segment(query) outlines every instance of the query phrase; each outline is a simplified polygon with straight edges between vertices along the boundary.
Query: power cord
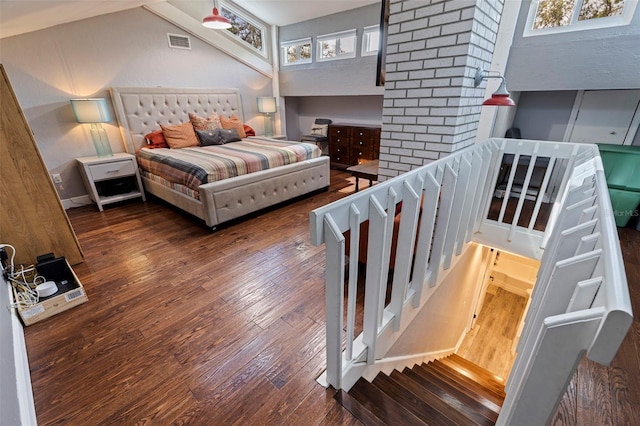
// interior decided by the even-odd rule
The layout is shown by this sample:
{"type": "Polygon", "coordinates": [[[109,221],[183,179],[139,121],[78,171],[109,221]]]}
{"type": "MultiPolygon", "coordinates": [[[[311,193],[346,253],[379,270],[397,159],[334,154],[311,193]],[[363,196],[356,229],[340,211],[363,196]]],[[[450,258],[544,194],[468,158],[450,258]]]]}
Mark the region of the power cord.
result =
{"type": "Polygon", "coordinates": [[[25,266],[21,265],[17,268],[14,262],[16,251],[14,247],[8,244],[0,244],[0,260],[2,263],[3,273],[6,279],[12,286],[14,290],[15,302],[11,307],[20,308],[27,308],[33,306],[39,302],[39,296],[35,288],[46,281],[43,276],[38,275],[34,265],[25,266]],[[9,258],[5,248],[10,248],[12,252],[9,265],[6,262],[9,258]]]}

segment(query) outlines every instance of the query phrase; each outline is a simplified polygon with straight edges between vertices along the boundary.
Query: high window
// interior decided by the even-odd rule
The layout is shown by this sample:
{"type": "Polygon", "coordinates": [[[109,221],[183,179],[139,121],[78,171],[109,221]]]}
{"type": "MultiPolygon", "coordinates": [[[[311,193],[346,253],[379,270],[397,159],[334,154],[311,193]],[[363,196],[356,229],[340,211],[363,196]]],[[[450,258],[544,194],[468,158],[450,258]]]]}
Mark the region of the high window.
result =
{"type": "Polygon", "coordinates": [[[318,61],[323,61],[341,59],[352,58],[356,56],[356,29],[319,36],[317,38],[317,48],[316,57],[318,61]]]}
{"type": "Polygon", "coordinates": [[[637,0],[541,0],[532,1],[524,36],[540,35],[561,32],[601,28],[613,26],[626,25],[630,22],[637,3],[637,0]]]}
{"type": "Polygon", "coordinates": [[[312,62],[312,50],[311,37],[303,39],[284,42],[280,44],[283,65],[292,65],[308,63],[312,62]]]}
{"type": "Polygon", "coordinates": [[[361,55],[364,56],[373,55],[377,54],[379,48],[380,36],[379,25],[375,25],[373,26],[365,27],[363,32],[362,43],[362,48],[361,55]]]}
{"type": "Polygon", "coordinates": [[[231,23],[232,27],[227,30],[227,31],[240,40],[259,52],[263,56],[267,57],[265,37],[266,31],[264,26],[256,22],[238,10],[225,4],[221,9],[221,14],[227,18],[231,23]]]}

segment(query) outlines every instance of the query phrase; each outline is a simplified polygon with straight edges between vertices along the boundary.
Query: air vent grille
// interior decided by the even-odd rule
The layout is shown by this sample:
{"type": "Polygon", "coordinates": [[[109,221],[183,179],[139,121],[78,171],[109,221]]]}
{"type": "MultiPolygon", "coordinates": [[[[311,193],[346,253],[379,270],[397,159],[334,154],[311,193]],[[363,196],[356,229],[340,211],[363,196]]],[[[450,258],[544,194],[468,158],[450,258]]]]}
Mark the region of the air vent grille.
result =
{"type": "Polygon", "coordinates": [[[186,49],[191,50],[190,37],[188,36],[168,33],[167,35],[168,37],[169,47],[173,48],[186,49]]]}

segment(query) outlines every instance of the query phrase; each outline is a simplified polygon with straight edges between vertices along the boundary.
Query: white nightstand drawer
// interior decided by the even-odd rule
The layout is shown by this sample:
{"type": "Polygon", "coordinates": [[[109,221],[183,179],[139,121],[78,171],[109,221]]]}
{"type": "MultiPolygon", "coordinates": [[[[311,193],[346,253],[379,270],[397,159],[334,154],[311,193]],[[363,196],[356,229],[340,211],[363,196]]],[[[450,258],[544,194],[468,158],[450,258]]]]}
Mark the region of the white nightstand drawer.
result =
{"type": "Polygon", "coordinates": [[[94,181],[109,179],[117,177],[135,175],[134,161],[121,161],[104,164],[90,165],[89,168],[91,175],[94,181]]]}

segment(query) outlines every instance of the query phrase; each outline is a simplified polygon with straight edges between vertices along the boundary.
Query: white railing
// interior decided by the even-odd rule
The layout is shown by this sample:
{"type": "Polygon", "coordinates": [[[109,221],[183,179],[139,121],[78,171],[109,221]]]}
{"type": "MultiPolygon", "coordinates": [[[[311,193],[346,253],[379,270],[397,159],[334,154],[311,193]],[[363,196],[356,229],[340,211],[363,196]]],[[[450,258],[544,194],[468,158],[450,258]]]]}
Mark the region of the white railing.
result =
{"type": "Polygon", "coordinates": [[[545,249],[522,335],[517,348],[518,355],[508,381],[507,395],[498,424],[546,424],[561,398],[581,356],[586,351],[588,358],[603,364],[610,364],[631,325],[633,318],[625,273],[613,214],[601,161],[596,147],[591,154],[587,153],[576,163],[571,175],[556,225],[545,249]]]}
{"type": "MultiPolygon", "coordinates": [[[[589,357],[605,363],[615,352],[630,312],[628,293],[610,205],[596,147],[587,145],[519,140],[491,139],[315,210],[310,215],[312,244],[326,246],[326,287],[327,369],[323,380],[326,385],[348,390],[365,372],[369,377],[383,369],[386,354],[440,285],[471,244],[478,243],[543,260],[540,275],[552,277],[548,285],[552,294],[557,275],[547,271],[564,255],[555,247],[564,247],[565,235],[560,233],[571,225],[567,211],[576,210],[571,204],[582,195],[578,182],[586,179],[598,194],[587,214],[579,214],[581,221],[593,212],[599,234],[586,237],[588,242],[603,245],[599,253],[588,256],[586,243],[580,243],[580,248],[598,267],[571,287],[588,288],[589,292],[577,291],[580,303],[572,302],[574,308],[582,307],[590,294],[594,293],[602,323],[595,331],[618,330],[613,339],[591,336],[589,357]],[[364,280],[364,305],[358,306],[358,288],[364,280]],[[366,270],[362,271],[358,264],[365,254],[366,250],[366,270]],[[361,320],[362,333],[357,332],[361,320]],[[348,296],[345,303],[345,284],[348,296]]],[[[521,343],[516,367],[518,380],[509,380],[513,396],[527,390],[530,368],[535,365],[536,353],[541,353],[539,344],[521,343]]],[[[532,306],[546,301],[534,290],[531,312],[539,312],[533,321],[528,319],[520,342],[539,339],[541,323],[548,318],[547,311],[532,306]]],[[[508,395],[505,406],[515,413],[517,406],[508,395]]],[[[407,354],[403,359],[409,365],[415,354],[407,354]]],[[[451,348],[440,348],[444,353],[451,348]]]]}

